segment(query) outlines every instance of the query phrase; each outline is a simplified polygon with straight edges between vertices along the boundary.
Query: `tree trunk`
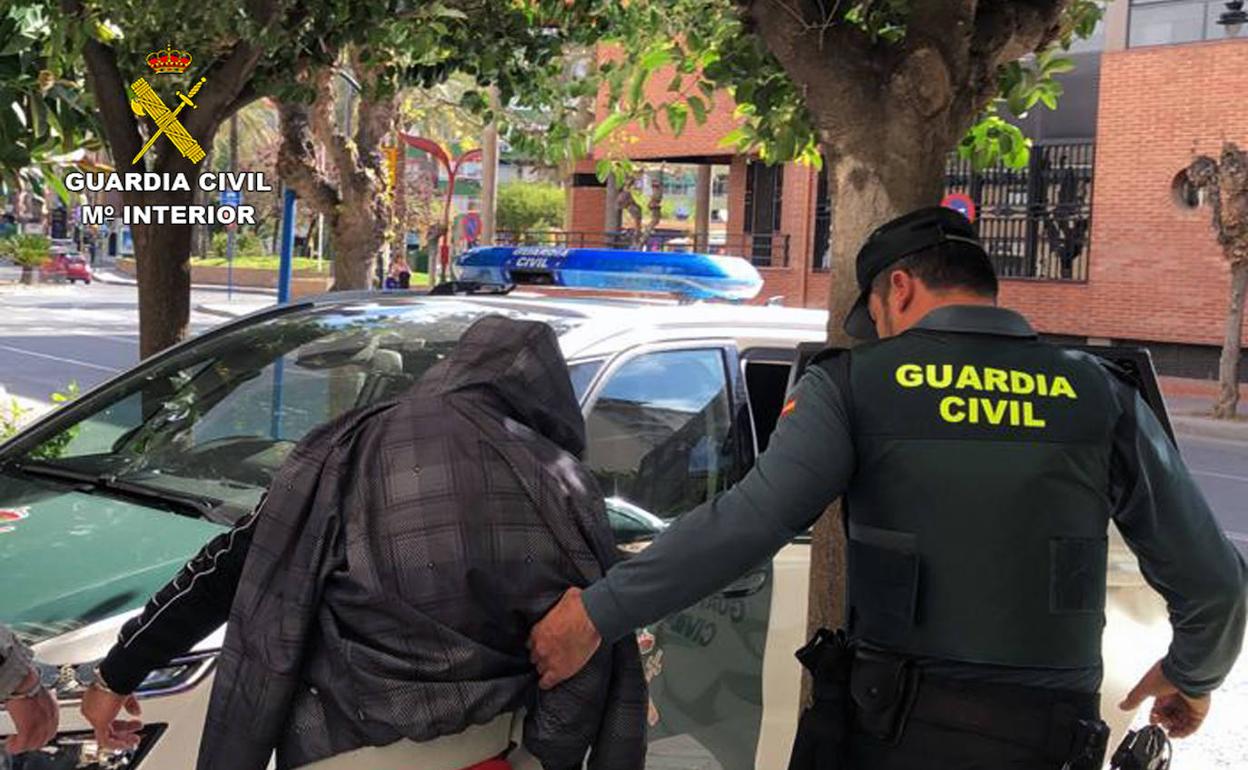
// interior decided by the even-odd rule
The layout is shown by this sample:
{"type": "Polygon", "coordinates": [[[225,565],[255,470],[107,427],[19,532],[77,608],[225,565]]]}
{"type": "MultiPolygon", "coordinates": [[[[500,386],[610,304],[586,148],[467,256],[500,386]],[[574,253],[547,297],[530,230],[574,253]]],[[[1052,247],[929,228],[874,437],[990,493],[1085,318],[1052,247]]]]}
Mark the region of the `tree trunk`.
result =
{"type": "Polygon", "coordinates": [[[279,103],[279,113],[282,138],[277,167],[283,183],[294,189],[313,211],[326,215],[333,255],[333,291],[373,288],[376,265],[384,266],[388,248],[392,208],[391,195],[386,184],[387,168],[380,151],[380,142],[391,129],[394,111],[393,97],[374,97],[368,89],[373,74],[357,62],[356,69],[366,86],[366,95],[359,100],[358,127],[353,137],[348,138],[335,126],[332,93],[333,69],[327,67],[314,74],[318,96],[313,104],[279,103]],[[331,180],[316,164],[315,144],[320,144],[336,171],[336,180],[331,180]]]}
{"type": "MultiPolygon", "coordinates": [[[[139,292],[140,334],[140,356],[146,358],[182,340],[189,327],[191,281],[189,263],[192,229],[189,225],[150,224],[132,226],[139,292]]],[[[190,190],[159,194],[161,203],[176,206],[190,205],[193,196],[190,190]]],[[[140,205],[142,201],[127,199],[126,204],[134,206],[140,205]]]]}
{"type": "Polygon", "coordinates": [[[1242,332],[1246,294],[1248,294],[1248,261],[1232,262],[1230,302],[1225,329],[1225,335],[1219,364],[1219,396],[1213,411],[1213,417],[1221,419],[1234,419],[1237,414],[1239,395],[1239,365],[1242,348],[1242,332]]]}
{"type": "MultiPolygon", "coordinates": [[[[872,230],[892,218],[919,207],[938,203],[943,185],[943,155],[932,161],[839,154],[832,147],[825,147],[829,191],[834,202],[830,227],[831,270],[832,276],[829,300],[828,345],[838,347],[853,347],[857,342],[843,331],[843,320],[860,293],[856,282],[855,261],[857,252],[872,230]]],[[[846,549],[843,508],[839,499],[827,509],[812,529],[808,628],[842,628],[846,622],[846,549]]],[[[810,679],[803,676],[803,700],[809,702],[810,679]]],[[[871,147],[871,143],[864,138],[858,146],[871,147]]]]}
{"type": "Polygon", "coordinates": [[[331,217],[327,224],[331,233],[330,238],[334,253],[332,290],[336,291],[372,288],[376,264],[386,247],[386,222],[377,218],[368,205],[351,206],[343,204],[347,215],[331,217]]]}
{"type": "MultiPolygon", "coordinates": [[[[479,242],[485,245],[494,245],[496,239],[497,186],[500,164],[499,149],[499,130],[497,117],[484,128],[482,147],[483,176],[481,190],[481,231],[479,235],[479,242]]],[[[501,110],[497,89],[492,87],[488,90],[491,110],[496,114],[501,110]]]]}
{"type": "Polygon", "coordinates": [[[28,265],[22,265],[21,270],[20,283],[23,285],[32,285],[34,282],[34,269],[28,265]]]}
{"type": "MultiPolygon", "coordinates": [[[[870,230],[907,211],[940,202],[945,158],[979,113],[998,92],[998,67],[1035,51],[1054,39],[1065,0],[990,4],[929,2],[911,3],[904,42],[886,47],[853,24],[835,23],[839,6],[805,2],[779,5],[761,0],[740,0],[754,31],[791,77],[818,128],[834,201],[830,242],[832,279],[829,300],[829,344],[849,344],[840,326],[856,295],[854,257],[870,230]]],[[[845,610],[844,554],[840,516],[835,508],[814,528],[809,613],[812,628],[843,625],[845,610]]],[[[809,676],[804,681],[804,697],[809,697],[809,676]]]]}

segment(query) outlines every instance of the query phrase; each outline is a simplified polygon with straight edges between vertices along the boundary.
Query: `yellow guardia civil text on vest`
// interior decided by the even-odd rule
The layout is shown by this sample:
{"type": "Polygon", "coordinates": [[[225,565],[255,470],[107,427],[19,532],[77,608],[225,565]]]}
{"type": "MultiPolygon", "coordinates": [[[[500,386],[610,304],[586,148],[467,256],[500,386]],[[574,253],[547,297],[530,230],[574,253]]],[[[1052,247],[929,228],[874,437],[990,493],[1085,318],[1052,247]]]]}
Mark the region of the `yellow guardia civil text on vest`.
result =
{"type": "Polygon", "coordinates": [[[901,387],[956,391],[941,398],[938,408],[940,418],[946,422],[1039,429],[1046,426],[1042,399],[1078,399],[1078,394],[1065,375],[976,366],[972,365],[901,363],[895,370],[895,379],[901,387]]]}

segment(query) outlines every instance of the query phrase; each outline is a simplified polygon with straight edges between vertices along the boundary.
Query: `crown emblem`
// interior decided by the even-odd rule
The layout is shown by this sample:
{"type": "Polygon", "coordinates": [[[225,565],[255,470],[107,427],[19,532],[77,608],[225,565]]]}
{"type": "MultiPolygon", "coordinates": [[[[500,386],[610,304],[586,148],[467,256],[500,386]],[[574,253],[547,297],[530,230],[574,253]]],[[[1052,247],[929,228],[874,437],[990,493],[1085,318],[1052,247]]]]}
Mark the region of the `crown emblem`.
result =
{"type": "Polygon", "coordinates": [[[176,74],[182,73],[191,65],[192,57],[189,52],[173,49],[171,45],[166,48],[149,53],[146,58],[147,65],[156,73],[161,74],[171,73],[176,74]]]}

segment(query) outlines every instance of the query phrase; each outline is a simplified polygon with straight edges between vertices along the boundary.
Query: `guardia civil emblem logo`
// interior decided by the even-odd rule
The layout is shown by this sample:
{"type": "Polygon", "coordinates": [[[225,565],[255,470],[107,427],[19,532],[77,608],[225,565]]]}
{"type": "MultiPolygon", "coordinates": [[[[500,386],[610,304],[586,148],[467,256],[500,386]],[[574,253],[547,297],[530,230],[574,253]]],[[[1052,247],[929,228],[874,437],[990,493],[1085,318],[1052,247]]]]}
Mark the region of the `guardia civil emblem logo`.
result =
{"type": "MultiPolygon", "coordinates": [[[[161,136],[165,136],[182,155],[194,163],[200,162],[207,154],[177,118],[185,106],[196,108],[192,100],[206,81],[202,76],[186,94],[179,91],[175,94],[181,102],[171,111],[144,77],[140,77],[131,84],[131,106],[136,115],[152,117],[157,129],[132,160],[132,165],[136,164],[161,136]]],[[[181,74],[191,65],[192,57],[190,53],[169,47],[149,53],[145,61],[155,74],[181,74]]]]}

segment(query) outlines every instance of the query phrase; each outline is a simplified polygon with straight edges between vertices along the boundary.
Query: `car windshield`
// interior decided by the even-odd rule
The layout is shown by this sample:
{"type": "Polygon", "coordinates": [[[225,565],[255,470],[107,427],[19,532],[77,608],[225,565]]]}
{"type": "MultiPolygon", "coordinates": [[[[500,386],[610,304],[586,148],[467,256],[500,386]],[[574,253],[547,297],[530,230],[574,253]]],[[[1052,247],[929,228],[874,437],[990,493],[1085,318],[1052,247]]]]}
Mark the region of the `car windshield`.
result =
{"type": "MultiPolygon", "coordinates": [[[[260,320],[203,339],[150,366],[144,367],[90,398],[64,421],[52,422],[16,460],[22,466],[71,479],[94,480],[118,492],[192,503],[206,519],[228,524],[251,509],[297,441],[312,428],[348,410],[397,395],[449,353],[467,327],[488,312],[546,322],[561,336],[580,319],[447,298],[417,300],[380,300],[308,308],[260,320]]],[[[574,373],[574,380],[589,381],[582,373],[574,373]]]]}

